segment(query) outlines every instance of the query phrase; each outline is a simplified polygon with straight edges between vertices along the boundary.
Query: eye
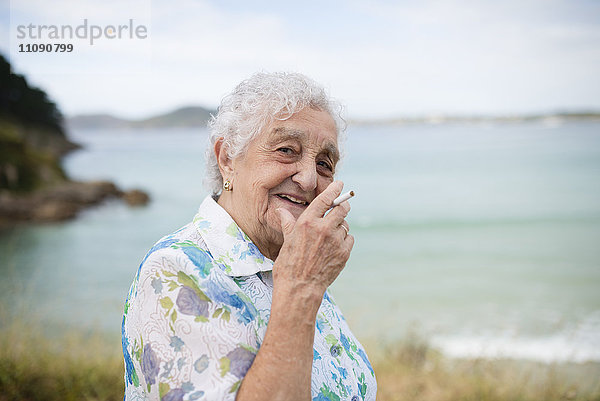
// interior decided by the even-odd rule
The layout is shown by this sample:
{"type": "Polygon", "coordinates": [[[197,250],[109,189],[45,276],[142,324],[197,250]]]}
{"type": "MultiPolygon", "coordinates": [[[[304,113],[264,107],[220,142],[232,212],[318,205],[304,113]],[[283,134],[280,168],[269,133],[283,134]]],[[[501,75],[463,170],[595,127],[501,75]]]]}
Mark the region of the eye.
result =
{"type": "Polygon", "coordinates": [[[278,148],[277,151],[287,155],[289,155],[293,154],[293,150],[291,148],[287,147],[280,147],[282,148],[278,148]]]}
{"type": "Polygon", "coordinates": [[[326,161],[320,161],[316,163],[318,164],[317,165],[321,166],[325,168],[330,171],[333,171],[333,166],[332,168],[331,164],[326,161]]]}

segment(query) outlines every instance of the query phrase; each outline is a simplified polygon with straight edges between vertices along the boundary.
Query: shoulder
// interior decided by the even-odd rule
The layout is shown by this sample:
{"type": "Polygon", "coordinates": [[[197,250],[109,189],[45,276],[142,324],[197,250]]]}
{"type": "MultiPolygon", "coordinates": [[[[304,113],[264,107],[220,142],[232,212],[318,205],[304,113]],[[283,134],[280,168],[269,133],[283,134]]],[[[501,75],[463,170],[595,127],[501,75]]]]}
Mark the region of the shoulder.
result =
{"type": "Polygon", "coordinates": [[[202,311],[201,315],[208,317],[208,305],[213,304],[213,309],[224,307],[224,317],[228,319],[230,313],[235,315],[237,321],[246,326],[256,318],[257,311],[252,302],[242,290],[234,278],[226,273],[227,266],[220,261],[216,261],[193,224],[188,224],[175,232],[160,239],[150,250],[142,261],[128,297],[128,303],[139,308],[143,306],[148,307],[168,297],[180,308],[180,312],[193,314],[202,311]]]}
{"type": "Polygon", "coordinates": [[[142,270],[147,266],[159,264],[163,264],[167,270],[173,270],[177,271],[190,264],[191,269],[198,269],[198,272],[201,277],[206,277],[212,267],[212,258],[204,240],[199,234],[192,223],[190,223],[171,234],[165,236],[155,243],[142,260],[140,267],[142,270]]]}
{"type": "Polygon", "coordinates": [[[151,247],[142,260],[138,268],[127,297],[128,303],[138,296],[144,287],[152,287],[157,293],[160,289],[160,281],[167,277],[176,277],[182,274],[193,274],[205,278],[213,267],[213,261],[204,242],[191,222],[172,233],[161,238],[151,247]]]}
{"type": "Polygon", "coordinates": [[[218,267],[193,225],[188,225],[170,235],[161,238],[151,249],[143,260],[138,277],[126,303],[122,326],[122,340],[126,371],[126,400],[140,394],[145,398],[158,399],[161,394],[164,399],[186,395],[186,399],[196,399],[204,393],[207,399],[233,399],[243,376],[252,362],[258,347],[254,322],[257,313],[251,304],[247,304],[233,278],[227,275],[218,267]]]}

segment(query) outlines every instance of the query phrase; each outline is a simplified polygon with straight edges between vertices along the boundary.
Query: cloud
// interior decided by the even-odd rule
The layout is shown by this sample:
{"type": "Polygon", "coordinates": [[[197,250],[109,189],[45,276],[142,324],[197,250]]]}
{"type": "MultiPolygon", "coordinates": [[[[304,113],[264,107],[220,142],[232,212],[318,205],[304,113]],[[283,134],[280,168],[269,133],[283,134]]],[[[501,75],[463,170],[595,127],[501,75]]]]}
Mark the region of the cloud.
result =
{"type": "Polygon", "coordinates": [[[18,10],[21,14],[65,21],[89,15],[100,22],[126,18],[129,14],[149,19],[150,37],[148,50],[103,44],[85,57],[89,65],[103,66],[105,74],[44,74],[25,64],[15,63],[16,67],[47,88],[68,113],[105,110],[125,115],[138,116],[187,103],[196,103],[216,106],[221,97],[237,83],[257,70],[292,70],[304,72],[324,84],[336,96],[347,102],[350,114],[361,116],[382,116],[439,112],[476,113],[533,111],[573,107],[600,107],[598,70],[600,63],[600,4],[591,1],[536,0],[492,2],[484,1],[353,1],[342,4],[334,2],[278,3],[259,1],[240,6],[227,1],[180,0],[168,3],[137,0],[134,8],[121,7],[125,2],[77,2],[86,5],[68,8],[66,0],[57,3],[34,0],[18,10]],[[119,62],[134,65],[134,71],[120,71],[109,68],[119,62]],[[147,55],[149,62],[134,64],[147,55]]]}

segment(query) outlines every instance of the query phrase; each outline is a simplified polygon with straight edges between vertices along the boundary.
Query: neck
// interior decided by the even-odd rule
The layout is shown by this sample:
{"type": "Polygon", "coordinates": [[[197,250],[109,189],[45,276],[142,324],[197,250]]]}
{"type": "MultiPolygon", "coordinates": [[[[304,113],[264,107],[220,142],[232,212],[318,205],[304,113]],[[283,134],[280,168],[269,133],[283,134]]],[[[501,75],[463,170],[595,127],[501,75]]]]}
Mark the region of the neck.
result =
{"type": "Polygon", "coordinates": [[[219,205],[227,212],[242,231],[249,237],[252,242],[259,250],[261,254],[273,261],[275,261],[281,248],[281,245],[271,241],[260,241],[259,238],[268,238],[267,234],[261,236],[260,233],[255,233],[250,226],[244,224],[244,219],[237,215],[236,209],[233,205],[233,200],[230,194],[231,193],[223,192],[216,200],[219,205]]]}

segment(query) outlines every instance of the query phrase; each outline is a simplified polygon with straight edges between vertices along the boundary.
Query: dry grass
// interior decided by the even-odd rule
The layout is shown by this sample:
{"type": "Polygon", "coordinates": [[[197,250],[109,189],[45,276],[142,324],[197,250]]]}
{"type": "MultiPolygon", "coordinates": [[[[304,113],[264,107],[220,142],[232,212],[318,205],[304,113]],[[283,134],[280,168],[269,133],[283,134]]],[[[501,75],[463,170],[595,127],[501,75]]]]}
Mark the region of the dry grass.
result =
{"type": "Polygon", "coordinates": [[[374,368],[377,376],[379,401],[400,401],[409,400],[432,401],[542,401],[563,400],[600,401],[600,364],[596,363],[579,364],[573,363],[550,364],[504,359],[495,359],[459,360],[446,358],[412,335],[405,340],[390,346],[368,347],[373,350],[374,368]]]}
{"type": "MultiPolygon", "coordinates": [[[[390,346],[367,347],[372,358],[378,381],[378,401],[420,400],[425,401],[490,401],[577,400],[600,401],[600,364],[573,364],[547,365],[530,362],[503,360],[448,360],[414,336],[408,336],[406,340],[390,346]]],[[[0,401],[21,400],[67,401],[72,400],[123,400],[123,367],[119,338],[111,339],[79,333],[64,337],[54,337],[27,324],[0,319],[0,401]]]]}
{"type": "Polygon", "coordinates": [[[58,338],[50,339],[39,330],[33,329],[29,326],[13,322],[8,327],[3,325],[0,334],[0,400],[43,400],[47,401],[94,400],[123,400],[123,366],[122,357],[119,352],[120,340],[112,341],[92,335],[77,334],[58,338]]]}

